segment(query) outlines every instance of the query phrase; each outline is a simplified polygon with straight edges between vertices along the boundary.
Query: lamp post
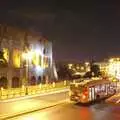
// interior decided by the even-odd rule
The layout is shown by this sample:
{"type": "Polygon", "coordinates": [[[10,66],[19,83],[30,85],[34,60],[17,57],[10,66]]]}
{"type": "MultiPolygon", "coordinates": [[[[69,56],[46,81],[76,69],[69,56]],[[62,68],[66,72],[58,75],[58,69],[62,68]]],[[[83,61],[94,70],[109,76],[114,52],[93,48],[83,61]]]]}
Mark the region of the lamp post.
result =
{"type": "Polygon", "coordinates": [[[25,58],[26,64],[26,71],[25,69],[26,73],[25,77],[26,76],[25,86],[26,84],[26,96],[28,93],[28,87],[29,83],[28,85],[29,79],[29,72],[30,62],[32,58],[32,52],[30,51],[28,51],[22,54],[23,58],[24,60],[25,58]]]}

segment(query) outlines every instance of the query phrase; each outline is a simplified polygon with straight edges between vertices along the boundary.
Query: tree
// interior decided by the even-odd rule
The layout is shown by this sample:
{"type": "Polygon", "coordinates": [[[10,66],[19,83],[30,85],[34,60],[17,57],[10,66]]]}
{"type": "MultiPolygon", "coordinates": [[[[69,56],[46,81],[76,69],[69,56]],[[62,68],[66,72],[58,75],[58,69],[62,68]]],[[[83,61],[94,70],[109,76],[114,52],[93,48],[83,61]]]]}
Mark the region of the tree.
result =
{"type": "Polygon", "coordinates": [[[87,71],[83,77],[86,78],[91,78],[92,76],[92,75],[90,71],[88,73],[87,71]]]}
{"type": "Polygon", "coordinates": [[[91,68],[90,69],[92,76],[97,77],[99,77],[101,74],[99,65],[93,64],[91,64],[91,68]]]}
{"type": "Polygon", "coordinates": [[[90,64],[90,71],[85,74],[84,76],[85,78],[98,77],[101,75],[100,69],[99,65],[95,64],[95,61],[93,59],[90,64]]]}
{"type": "Polygon", "coordinates": [[[58,77],[62,79],[70,79],[72,74],[71,73],[71,72],[66,65],[62,64],[59,64],[58,67],[57,74],[58,72],[58,77]]]}

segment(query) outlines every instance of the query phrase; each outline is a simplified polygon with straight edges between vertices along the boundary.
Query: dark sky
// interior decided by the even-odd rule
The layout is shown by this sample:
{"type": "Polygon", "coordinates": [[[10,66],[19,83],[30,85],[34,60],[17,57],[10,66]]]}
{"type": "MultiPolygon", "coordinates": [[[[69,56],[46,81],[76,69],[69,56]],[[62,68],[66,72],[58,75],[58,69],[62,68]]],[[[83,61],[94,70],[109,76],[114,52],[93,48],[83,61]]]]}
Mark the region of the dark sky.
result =
{"type": "Polygon", "coordinates": [[[5,20],[11,24],[18,26],[26,27],[38,31],[44,35],[47,36],[48,39],[53,42],[53,51],[55,60],[88,60],[92,58],[97,59],[95,60],[100,60],[110,56],[120,56],[120,4],[114,0],[98,0],[94,1],[90,0],[85,1],[77,0],[78,1],[72,0],[42,0],[34,1],[36,0],[22,1],[18,2],[17,0],[13,1],[8,0],[4,0],[4,2],[1,1],[1,15],[1,19],[5,20]]]}

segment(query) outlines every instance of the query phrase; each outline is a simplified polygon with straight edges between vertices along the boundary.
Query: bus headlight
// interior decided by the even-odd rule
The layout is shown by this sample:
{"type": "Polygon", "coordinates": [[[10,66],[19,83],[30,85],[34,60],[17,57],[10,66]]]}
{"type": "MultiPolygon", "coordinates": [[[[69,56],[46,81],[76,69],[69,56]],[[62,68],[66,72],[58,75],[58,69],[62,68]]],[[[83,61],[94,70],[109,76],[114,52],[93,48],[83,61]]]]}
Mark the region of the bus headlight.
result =
{"type": "Polygon", "coordinates": [[[83,100],[87,98],[86,97],[83,93],[82,98],[83,100]]]}

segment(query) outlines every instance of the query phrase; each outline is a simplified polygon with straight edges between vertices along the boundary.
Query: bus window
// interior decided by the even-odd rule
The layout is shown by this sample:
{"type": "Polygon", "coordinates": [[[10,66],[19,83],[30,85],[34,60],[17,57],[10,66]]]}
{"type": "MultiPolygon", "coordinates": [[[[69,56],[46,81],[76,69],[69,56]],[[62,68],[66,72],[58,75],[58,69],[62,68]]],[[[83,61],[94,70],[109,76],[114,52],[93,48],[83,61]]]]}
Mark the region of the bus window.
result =
{"type": "Polygon", "coordinates": [[[109,88],[109,84],[106,84],[106,90],[108,96],[109,88]]]}
{"type": "Polygon", "coordinates": [[[99,93],[101,91],[101,87],[98,85],[96,85],[95,88],[95,93],[99,93]]]}
{"type": "Polygon", "coordinates": [[[105,84],[105,94],[107,95],[108,94],[107,89],[107,84],[105,84]]]}
{"type": "Polygon", "coordinates": [[[101,92],[105,92],[105,84],[102,84],[101,87],[101,92]]]}
{"type": "Polygon", "coordinates": [[[92,100],[96,99],[95,98],[95,87],[91,87],[91,92],[92,100]]]}
{"type": "Polygon", "coordinates": [[[89,101],[92,101],[92,95],[91,91],[92,91],[90,87],[89,90],[89,101]]]}

